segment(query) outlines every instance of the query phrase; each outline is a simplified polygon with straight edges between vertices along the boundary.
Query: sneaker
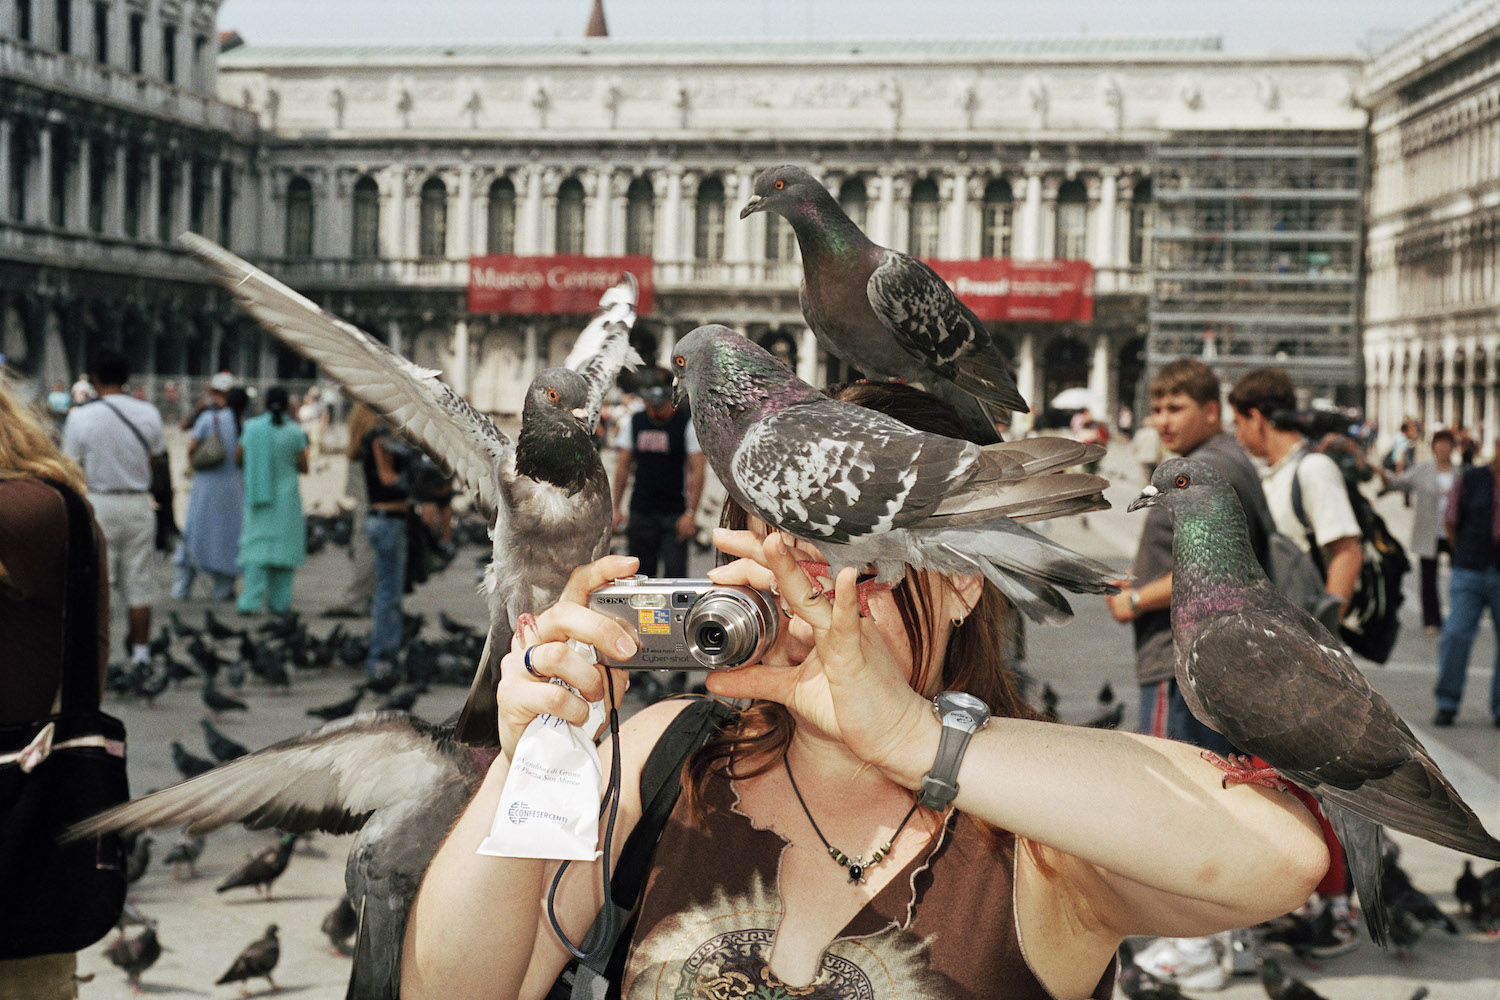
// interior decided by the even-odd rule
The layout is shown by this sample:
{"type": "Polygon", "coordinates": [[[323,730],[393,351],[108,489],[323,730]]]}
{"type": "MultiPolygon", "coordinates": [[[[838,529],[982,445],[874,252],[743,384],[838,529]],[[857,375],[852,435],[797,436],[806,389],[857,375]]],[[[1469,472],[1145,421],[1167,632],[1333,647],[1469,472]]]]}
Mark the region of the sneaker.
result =
{"type": "Polygon", "coordinates": [[[1320,933],[1308,944],[1308,951],[1314,956],[1321,958],[1335,957],[1353,950],[1358,944],[1358,932],[1352,915],[1345,913],[1341,915],[1335,915],[1320,928],[1320,933]]]}
{"type": "Polygon", "coordinates": [[[1433,725],[1439,727],[1450,727],[1454,725],[1457,710],[1445,708],[1439,708],[1436,713],[1433,720],[1433,725]]]}
{"type": "Polygon", "coordinates": [[[1184,990],[1218,990],[1224,988],[1227,982],[1226,958],[1219,941],[1212,937],[1199,938],[1160,938],[1136,954],[1135,963],[1156,978],[1168,981],[1184,990]]]}

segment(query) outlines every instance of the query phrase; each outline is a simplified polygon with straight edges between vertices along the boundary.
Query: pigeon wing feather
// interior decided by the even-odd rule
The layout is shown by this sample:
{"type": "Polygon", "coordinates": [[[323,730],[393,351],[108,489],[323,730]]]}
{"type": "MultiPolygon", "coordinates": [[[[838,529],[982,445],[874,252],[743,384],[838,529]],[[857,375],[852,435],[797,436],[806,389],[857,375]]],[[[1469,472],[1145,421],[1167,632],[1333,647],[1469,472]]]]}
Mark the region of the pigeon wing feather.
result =
{"type": "Polygon", "coordinates": [[[514,442],[437,377],[437,372],[417,366],[360,329],[332,315],[275,278],[214,243],[193,234],[183,234],[182,242],[216,277],[242,307],[269,333],[318,365],[356,399],[366,403],[430,455],[446,463],[475,496],[488,517],[499,509],[500,477],[513,475],[514,442]]]}
{"type": "Polygon", "coordinates": [[[581,374],[589,384],[589,421],[591,427],[598,422],[604,399],[622,368],[635,369],[644,362],[629,342],[629,336],[635,322],[638,285],[634,276],[626,271],[620,283],[605,293],[601,300],[601,307],[580,334],[563,365],[581,374]]]}

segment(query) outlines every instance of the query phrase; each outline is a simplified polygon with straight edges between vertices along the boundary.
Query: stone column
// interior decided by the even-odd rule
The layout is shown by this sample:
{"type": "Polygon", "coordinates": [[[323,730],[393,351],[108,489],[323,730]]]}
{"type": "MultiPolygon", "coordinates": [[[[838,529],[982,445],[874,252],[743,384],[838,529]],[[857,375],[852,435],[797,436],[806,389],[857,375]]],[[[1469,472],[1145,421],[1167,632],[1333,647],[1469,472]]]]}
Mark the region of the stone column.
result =
{"type": "Polygon", "coordinates": [[[90,188],[92,165],[92,144],[97,140],[87,135],[81,135],[75,143],[75,160],[72,178],[72,195],[69,199],[67,225],[69,229],[78,232],[87,232],[90,210],[90,188]]]}
{"type": "Polygon", "coordinates": [[[891,222],[889,246],[905,249],[910,253],[910,197],[912,185],[912,178],[908,173],[892,177],[889,185],[892,199],[890,218],[891,222]]]}
{"type": "Polygon", "coordinates": [[[558,189],[563,179],[562,172],[556,168],[548,168],[543,171],[541,182],[542,194],[538,211],[540,253],[549,254],[557,253],[557,217],[558,189]]]}
{"type": "Polygon", "coordinates": [[[870,227],[872,241],[884,246],[894,246],[895,178],[890,168],[882,167],[877,173],[878,194],[870,227]]]}
{"type": "Polygon", "coordinates": [[[219,208],[222,197],[222,164],[217,160],[211,160],[208,165],[204,197],[203,226],[203,236],[216,242],[222,242],[220,230],[220,215],[219,208]]]}
{"type": "Polygon", "coordinates": [[[104,236],[121,240],[124,236],[124,206],[126,198],[126,160],[128,152],[115,136],[107,136],[99,141],[109,143],[105,159],[108,176],[105,186],[104,236]]]}
{"type": "Polygon", "coordinates": [[[1042,224],[1042,180],[1039,174],[1029,170],[1026,176],[1024,201],[1021,203],[1016,237],[1013,241],[1016,249],[1015,258],[1022,260],[1037,260],[1041,255],[1042,238],[1041,234],[1042,224]]]}
{"type": "Polygon", "coordinates": [[[628,172],[621,170],[615,170],[610,173],[607,186],[609,197],[607,215],[609,220],[608,231],[609,238],[606,244],[606,254],[617,256],[624,254],[626,246],[627,212],[627,194],[634,177],[628,172]]]}
{"type": "Polygon", "coordinates": [[[337,168],[317,168],[309,172],[313,196],[313,229],[312,252],[315,258],[327,259],[348,256],[348,231],[341,223],[339,210],[341,181],[337,174],[337,168]]]}
{"type": "Polygon", "coordinates": [[[1057,257],[1056,236],[1057,210],[1057,199],[1062,180],[1059,176],[1049,176],[1042,179],[1038,232],[1039,236],[1038,259],[1053,259],[1057,257]]]}
{"type": "Polygon", "coordinates": [[[609,165],[596,170],[586,171],[583,180],[585,195],[585,238],[584,243],[585,253],[594,256],[604,256],[609,254],[613,216],[612,196],[614,169],[609,165]]]}
{"type": "MultiPolygon", "coordinates": [[[[4,187],[0,191],[0,217],[10,218],[10,185],[13,166],[11,158],[12,138],[14,125],[12,119],[5,115],[0,115],[0,184],[4,187]]],[[[0,3],[0,10],[4,10],[4,15],[0,17],[0,30],[6,30],[6,20],[11,14],[11,8],[0,3]]]]}
{"type": "Polygon", "coordinates": [[[1110,422],[1114,406],[1112,387],[1111,354],[1111,341],[1107,330],[1100,329],[1095,331],[1093,349],[1088,381],[1089,389],[1104,407],[1106,412],[1094,414],[1095,418],[1103,422],[1110,422]]]}
{"type": "Polygon", "coordinates": [[[380,200],[379,221],[381,258],[396,259],[402,257],[404,252],[402,236],[404,229],[403,209],[404,169],[401,165],[391,165],[380,171],[377,176],[378,191],[380,200]]]}
{"type": "Polygon", "coordinates": [[[1035,333],[1028,330],[1021,335],[1016,358],[1016,376],[1018,391],[1028,404],[1037,409],[1044,409],[1044,405],[1035,398],[1037,387],[1037,378],[1035,354],[1035,333]]]}
{"type": "Polygon", "coordinates": [[[533,164],[525,171],[524,200],[520,209],[521,219],[518,224],[517,243],[518,254],[538,254],[542,252],[543,229],[542,224],[543,199],[542,192],[542,168],[533,164]]]}
{"type": "Polygon", "coordinates": [[[955,260],[967,257],[967,241],[969,170],[965,166],[955,169],[952,177],[944,179],[940,184],[940,193],[947,205],[947,225],[941,245],[946,258],[955,260]]]}
{"type": "MultiPolygon", "coordinates": [[[[1115,241],[1118,182],[1118,171],[1111,167],[1100,171],[1100,177],[1089,187],[1098,189],[1098,196],[1093,227],[1093,236],[1090,259],[1096,270],[1117,267],[1120,262],[1115,255],[1115,241]]],[[[1094,195],[1091,189],[1090,197],[1093,202],[1094,195]]]]}
{"type": "Polygon", "coordinates": [[[146,190],[144,196],[140,198],[140,214],[139,239],[146,241],[158,241],[161,237],[159,230],[159,207],[161,195],[161,173],[163,153],[159,151],[151,151],[146,154],[146,190]]]}
{"type": "Polygon", "coordinates": [[[472,169],[468,163],[462,163],[457,171],[444,173],[444,180],[447,190],[447,237],[446,258],[466,260],[472,252],[472,169]]]}
{"type": "Polygon", "coordinates": [[[192,172],[193,163],[191,157],[185,156],[177,165],[177,192],[173,207],[173,232],[164,235],[164,241],[176,246],[178,236],[190,228],[192,172]]]}
{"type": "Polygon", "coordinates": [[[669,267],[675,268],[691,254],[683,254],[681,239],[683,168],[674,163],[666,169],[666,189],[656,233],[657,259],[668,263],[669,267]]]}
{"type": "Polygon", "coordinates": [[[387,320],[387,345],[394,353],[405,355],[402,332],[399,321],[395,318],[387,320]]]}
{"type": "Polygon", "coordinates": [[[534,323],[527,323],[524,329],[523,383],[529,385],[541,369],[538,345],[538,333],[534,323]]]}
{"type": "Polygon", "coordinates": [[[52,129],[43,123],[36,131],[37,143],[37,155],[34,162],[33,178],[34,182],[28,185],[27,194],[26,221],[33,224],[41,223],[50,225],[50,194],[52,159],[52,129]]]}
{"type": "Polygon", "coordinates": [[[749,199],[753,193],[754,171],[750,165],[740,165],[732,175],[733,181],[726,192],[725,220],[726,234],[726,258],[731,264],[732,279],[737,285],[745,286],[751,283],[751,261],[763,257],[765,241],[762,233],[757,253],[751,242],[753,227],[746,224],[749,220],[739,220],[739,210],[749,199]]]}
{"type": "Polygon", "coordinates": [[[455,322],[452,345],[453,363],[449,378],[450,385],[459,396],[467,396],[469,391],[468,374],[470,346],[467,316],[462,316],[455,322]]]}
{"type": "Polygon", "coordinates": [[[471,255],[485,254],[495,252],[488,244],[489,185],[496,177],[487,171],[481,174],[470,175],[472,205],[470,212],[471,226],[470,235],[471,255]]]}
{"type": "Polygon", "coordinates": [[[821,385],[823,381],[820,370],[820,346],[813,331],[808,326],[801,326],[796,336],[798,361],[797,370],[798,377],[812,385],[821,385]]]}

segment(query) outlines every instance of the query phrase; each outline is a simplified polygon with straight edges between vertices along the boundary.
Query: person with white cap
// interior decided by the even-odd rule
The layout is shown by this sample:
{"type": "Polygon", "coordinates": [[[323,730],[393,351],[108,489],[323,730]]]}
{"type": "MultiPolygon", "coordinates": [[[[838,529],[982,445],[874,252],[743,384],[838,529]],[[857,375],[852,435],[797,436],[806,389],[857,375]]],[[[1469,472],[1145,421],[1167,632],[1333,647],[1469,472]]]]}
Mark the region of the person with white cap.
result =
{"type": "Polygon", "coordinates": [[[174,560],[175,572],[172,596],[177,600],[189,599],[198,571],[206,572],[212,580],[214,600],[233,600],[239,569],[237,562],[243,507],[242,470],[229,459],[238,447],[240,426],[233,410],[227,406],[228,395],[237,382],[229,372],[219,372],[210,379],[207,394],[208,405],[194,421],[187,455],[194,469],[186,519],[174,560]],[[218,461],[204,460],[218,454],[218,461]]]}

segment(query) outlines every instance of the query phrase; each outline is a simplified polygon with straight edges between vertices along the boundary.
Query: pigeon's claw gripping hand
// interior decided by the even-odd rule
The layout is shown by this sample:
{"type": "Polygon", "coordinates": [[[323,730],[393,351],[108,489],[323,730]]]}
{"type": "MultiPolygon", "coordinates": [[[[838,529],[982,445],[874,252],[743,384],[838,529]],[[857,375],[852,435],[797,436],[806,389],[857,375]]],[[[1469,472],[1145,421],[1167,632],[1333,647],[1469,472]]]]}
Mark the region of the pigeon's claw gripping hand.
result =
{"type": "Polygon", "coordinates": [[[1268,767],[1257,767],[1249,756],[1230,754],[1227,759],[1205,749],[1199,754],[1202,758],[1224,772],[1220,787],[1227,788],[1231,785],[1253,784],[1283,792],[1287,790],[1287,786],[1275,769],[1268,767]]]}
{"type": "Polygon", "coordinates": [[[535,615],[529,612],[523,612],[517,616],[515,627],[515,636],[518,643],[524,644],[526,640],[526,631],[529,630],[532,635],[538,635],[539,631],[537,619],[535,615]]]}
{"type": "Polygon", "coordinates": [[[813,597],[832,594],[831,582],[833,577],[830,567],[827,563],[810,560],[798,560],[798,565],[808,576],[814,590],[813,597]],[[825,579],[829,580],[830,584],[826,589],[821,581],[825,579]]]}
{"type": "MultiPolygon", "coordinates": [[[[833,580],[833,575],[827,563],[803,560],[797,564],[812,579],[814,587],[821,595],[833,600],[835,592],[831,584],[825,588],[821,584],[821,579],[833,580]]],[[[872,578],[860,580],[855,589],[861,617],[870,617],[869,599],[872,594],[878,591],[890,589],[890,584],[877,582],[872,578]]]]}

